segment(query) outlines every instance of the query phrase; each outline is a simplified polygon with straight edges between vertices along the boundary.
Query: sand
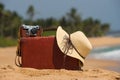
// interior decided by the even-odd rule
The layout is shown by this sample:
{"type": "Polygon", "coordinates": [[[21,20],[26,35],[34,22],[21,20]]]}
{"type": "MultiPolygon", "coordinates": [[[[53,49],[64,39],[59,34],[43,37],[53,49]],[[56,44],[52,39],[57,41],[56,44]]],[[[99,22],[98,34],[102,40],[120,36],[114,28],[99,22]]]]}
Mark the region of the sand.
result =
{"type": "Polygon", "coordinates": [[[0,70],[0,80],[120,80],[120,74],[112,71],[104,70],[99,68],[95,68],[85,69],[82,71],[64,70],[66,69],[55,70],[51,69],[44,69],[40,70],[29,68],[20,68],[13,66],[9,65],[5,65],[2,67],[1,65],[0,70]]]}
{"type": "Polygon", "coordinates": [[[92,37],[94,38],[89,38],[90,42],[91,42],[93,47],[98,47],[107,46],[111,46],[120,45],[120,37],[92,37]]]}
{"type": "MultiPolygon", "coordinates": [[[[68,70],[62,69],[58,70],[54,69],[41,69],[41,70],[30,68],[22,68],[15,66],[14,61],[16,53],[16,47],[8,47],[4,48],[0,48],[0,80],[120,80],[120,72],[112,71],[107,67],[111,67],[110,66],[116,67],[117,66],[118,68],[119,64],[115,61],[112,61],[92,59],[87,58],[85,61],[85,64],[83,68],[83,71],[75,70],[68,70]]],[[[120,44],[120,38],[106,37],[102,37],[100,38],[89,38],[93,46],[93,47],[110,46],[116,45],[120,44]]]]}

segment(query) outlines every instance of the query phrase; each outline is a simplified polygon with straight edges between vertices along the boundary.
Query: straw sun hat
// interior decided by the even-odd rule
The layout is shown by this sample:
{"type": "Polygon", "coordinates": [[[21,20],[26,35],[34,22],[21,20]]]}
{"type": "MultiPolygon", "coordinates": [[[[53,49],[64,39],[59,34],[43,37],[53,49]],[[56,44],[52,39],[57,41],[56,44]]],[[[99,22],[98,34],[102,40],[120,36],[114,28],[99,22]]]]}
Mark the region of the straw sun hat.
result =
{"type": "Polygon", "coordinates": [[[56,36],[58,46],[63,53],[67,55],[77,59],[81,61],[83,66],[84,62],[84,60],[87,56],[92,48],[92,46],[88,39],[87,38],[84,34],[83,32],[79,31],[73,33],[69,35],[68,33],[63,30],[61,26],[60,25],[57,29],[56,36]]]}

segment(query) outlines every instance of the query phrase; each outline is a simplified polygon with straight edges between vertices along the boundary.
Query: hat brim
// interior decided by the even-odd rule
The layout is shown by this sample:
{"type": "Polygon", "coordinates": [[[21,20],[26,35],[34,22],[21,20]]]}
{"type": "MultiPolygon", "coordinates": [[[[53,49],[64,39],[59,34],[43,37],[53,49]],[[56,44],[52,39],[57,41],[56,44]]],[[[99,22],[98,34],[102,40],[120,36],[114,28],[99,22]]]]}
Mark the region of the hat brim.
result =
{"type": "Polygon", "coordinates": [[[60,25],[57,29],[56,36],[57,43],[60,50],[65,54],[69,56],[77,59],[81,61],[83,66],[84,62],[84,60],[78,53],[74,48],[70,49],[68,49],[67,53],[65,53],[65,49],[64,49],[66,46],[65,47],[66,43],[64,41],[65,36],[67,38],[69,38],[69,34],[65,31],[63,30],[61,26],[60,25]]]}

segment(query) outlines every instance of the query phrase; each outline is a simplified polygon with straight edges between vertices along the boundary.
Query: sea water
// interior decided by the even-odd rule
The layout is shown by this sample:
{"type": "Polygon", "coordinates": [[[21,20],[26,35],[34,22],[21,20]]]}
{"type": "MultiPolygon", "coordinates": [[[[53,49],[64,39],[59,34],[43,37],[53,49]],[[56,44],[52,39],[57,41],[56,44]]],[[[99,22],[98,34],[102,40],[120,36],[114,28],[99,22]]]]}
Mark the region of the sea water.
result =
{"type": "Polygon", "coordinates": [[[93,57],[97,59],[101,59],[112,60],[120,61],[120,45],[116,46],[106,47],[108,46],[104,47],[95,48],[91,51],[90,56],[91,57],[93,57]]]}
{"type": "Polygon", "coordinates": [[[107,69],[118,72],[120,73],[120,45],[116,45],[118,46],[114,46],[108,47],[109,46],[104,47],[94,48],[91,52],[88,57],[91,58],[99,59],[108,60],[112,60],[117,62],[118,64],[118,66],[111,66],[107,67],[107,69]]]}

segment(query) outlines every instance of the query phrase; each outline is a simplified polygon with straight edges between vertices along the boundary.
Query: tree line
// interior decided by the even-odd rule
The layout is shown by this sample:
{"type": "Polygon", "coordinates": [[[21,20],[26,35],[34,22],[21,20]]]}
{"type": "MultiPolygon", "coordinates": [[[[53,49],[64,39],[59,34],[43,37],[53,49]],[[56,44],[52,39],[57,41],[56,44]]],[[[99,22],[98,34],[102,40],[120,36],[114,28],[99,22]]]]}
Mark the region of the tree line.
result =
{"type": "Polygon", "coordinates": [[[39,25],[40,26],[44,29],[45,28],[56,28],[60,25],[69,33],[71,33],[75,31],[79,31],[78,30],[82,31],[89,37],[94,37],[106,35],[105,34],[108,30],[109,32],[110,26],[108,23],[101,23],[101,21],[97,19],[95,19],[95,20],[91,17],[88,18],[83,20],[75,8],[70,9],[70,11],[65,14],[65,15],[58,19],[52,17],[45,19],[39,19],[33,20],[33,19],[35,15],[35,11],[34,6],[30,5],[27,10],[26,13],[27,14],[29,18],[27,19],[23,19],[17,12],[13,11],[13,12],[9,10],[5,10],[4,6],[1,2],[0,5],[0,36],[3,37],[8,37],[17,38],[18,31],[20,26],[21,26],[21,24],[35,25],[39,25]]]}

